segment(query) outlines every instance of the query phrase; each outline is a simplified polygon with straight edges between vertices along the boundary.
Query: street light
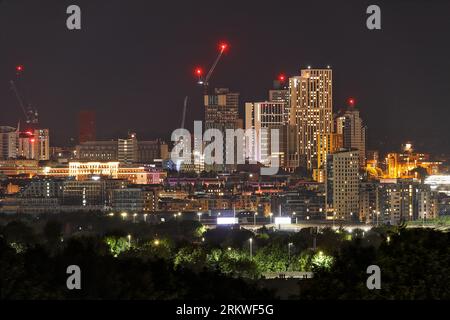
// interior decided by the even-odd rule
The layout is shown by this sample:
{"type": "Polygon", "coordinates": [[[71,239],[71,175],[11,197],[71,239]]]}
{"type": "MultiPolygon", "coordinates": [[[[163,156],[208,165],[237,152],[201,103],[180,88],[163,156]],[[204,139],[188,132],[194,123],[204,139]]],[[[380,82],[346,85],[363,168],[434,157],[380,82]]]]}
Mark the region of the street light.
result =
{"type": "Polygon", "coordinates": [[[273,213],[271,212],[269,213],[270,219],[270,223],[273,223],[273,219],[272,216],[273,218],[273,213]]]}
{"type": "Polygon", "coordinates": [[[336,212],[333,212],[333,230],[335,227],[335,222],[336,216],[336,212]]]}
{"type": "Polygon", "coordinates": [[[154,245],[157,246],[160,244],[160,241],[157,239],[154,240],[154,245]]]}
{"type": "Polygon", "coordinates": [[[147,215],[149,214],[145,213],[144,216],[144,221],[145,223],[147,219],[147,215]]]}
{"type": "Polygon", "coordinates": [[[133,216],[133,223],[136,223],[136,219],[137,213],[134,213],[133,216]]]}
{"type": "Polygon", "coordinates": [[[201,217],[202,213],[200,212],[197,213],[198,217],[198,221],[200,222],[201,221],[201,217]]]}
{"type": "Polygon", "coordinates": [[[121,216],[124,221],[127,216],[127,213],[125,212],[123,212],[122,211],[121,216]]]}
{"type": "Polygon", "coordinates": [[[297,225],[298,221],[297,219],[299,218],[296,216],[296,212],[293,212],[293,216],[295,217],[295,222],[297,225]]]}
{"type": "Polygon", "coordinates": [[[259,214],[256,212],[254,212],[254,226],[256,226],[256,216],[259,214]]]}
{"type": "Polygon", "coordinates": [[[250,258],[252,261],[252,247],[253,239],[251,238],[249,239],[250,245],[250,258]]]}
{"type": "Polygon", "coordinates": [[[131,236],[129,233],[127,237],[128,239],[128,244],[130,248],[131,246],[131,236]]]}

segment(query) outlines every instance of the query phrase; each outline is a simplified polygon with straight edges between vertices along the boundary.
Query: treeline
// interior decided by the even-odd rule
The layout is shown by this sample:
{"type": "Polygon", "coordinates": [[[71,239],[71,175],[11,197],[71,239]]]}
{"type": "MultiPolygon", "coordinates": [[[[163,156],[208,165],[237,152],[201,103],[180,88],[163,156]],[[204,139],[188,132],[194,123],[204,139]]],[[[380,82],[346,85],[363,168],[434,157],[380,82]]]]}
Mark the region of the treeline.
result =
{"type": "Polygon", "coordinates": [[[307,228],[295,233],[278,232],[262,228],[255,234],[245,229],[219,228],[207,230],[197,221],[171,221],[159,224],[135,223],[104,217],[90,217],[89,223],[67,219],[63,221],[47,217],[32,221],[11,221],[0,228],[0,299],[165,299],[274,298],[274,293],[263,289],[259,280],[265,272],[314,271],[314,279],[299,281],[299,289],[295,299],[449,299],[450,234],[437,231],[399,227],[379,227],[366,232],[357,228],[351,231],[307,228]],[[70,265],[79,265],[82,273],[82,290],[68,290],[66,286],[66,268],[70,265]],[[381,270],[381,290],[368,290],[366,283],[368,276],[366,270],[369,265],[378,265],[381,270]],[[67,235],[67,220],[74,231],[67,235]]]}

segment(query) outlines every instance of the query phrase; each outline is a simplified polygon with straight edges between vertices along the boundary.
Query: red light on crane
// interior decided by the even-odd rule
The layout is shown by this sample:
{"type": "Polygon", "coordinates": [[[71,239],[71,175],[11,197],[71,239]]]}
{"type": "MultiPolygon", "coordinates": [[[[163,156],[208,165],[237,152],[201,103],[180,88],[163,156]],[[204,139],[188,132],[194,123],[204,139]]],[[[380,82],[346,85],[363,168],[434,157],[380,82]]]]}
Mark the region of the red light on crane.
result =
{"type": "Polygon", "coordinates": [[[17,65],[16,67],[16,71],[19,72],[23,71],[24,68],[23,65],[17,65]]]}
{"type": "Polygon", "coordinates": [[[352,106],[352,108],[355,104],[355,99],[353,98],[349,98],[348,101],[349,106],[352,106]]]}
{"type": "Polygon", "coordinates": [[[284,74],[280,74],[278,77],[278,79],[280,82],[284,82],[286,78],[284,74]]]}
{"type": "Polygon", "coordinates": [[[220,44],[219,47],[222,52],[225,52],[223,51],[227,50],[228,46],[228,44],[223,42],[223,43],[220,44]]]}
{"type": "Polygon", "coordinates": [[[203,74],[203,70],[200,68],[196,68],[195,71],[195,75],[200,76],[203,74]]]}

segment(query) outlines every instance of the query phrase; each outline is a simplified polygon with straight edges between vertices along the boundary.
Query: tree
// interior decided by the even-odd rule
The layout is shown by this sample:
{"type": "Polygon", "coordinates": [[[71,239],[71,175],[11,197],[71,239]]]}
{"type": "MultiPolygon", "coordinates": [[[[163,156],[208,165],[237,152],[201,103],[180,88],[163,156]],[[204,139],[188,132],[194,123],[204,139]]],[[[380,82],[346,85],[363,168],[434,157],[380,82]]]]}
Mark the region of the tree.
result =
{"type": "Polygon", "coordinates": [[[62,226],[61,222],[54,220],[49,220],[44,227],[43,234],[48,243],[52,246],[56,244],[61,241],[62,231],[62,226]]]}

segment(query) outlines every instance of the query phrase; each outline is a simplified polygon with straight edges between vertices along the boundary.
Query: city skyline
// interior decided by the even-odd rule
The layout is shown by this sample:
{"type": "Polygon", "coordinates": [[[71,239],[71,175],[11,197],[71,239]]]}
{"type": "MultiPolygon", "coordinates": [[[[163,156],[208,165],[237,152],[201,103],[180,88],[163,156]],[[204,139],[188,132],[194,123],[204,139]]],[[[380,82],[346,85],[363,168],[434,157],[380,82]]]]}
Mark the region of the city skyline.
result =
{"type": "MultiPolygon", "coordinates": [[[[2,72],[0,94],[4,112],[1,116],[2,123],[14,126],[22,115],[7,82],[14,74],[14,67],[19,64],[24,65],[25,95],[39,109],[42,126],[50,128],[55,145],[68,144],[71,137],[77,140],[77,116],[79,111],[89,108],[97,112],[98,137],[116,138],[133,129],[141,137],[168,137],[167,127],[176,128],[180,122],[184,96],[189,96],[187,124],[192,127],[192,120],[203,119],[202,89],[196,85],[193,69],[198,65],[208,66],[219,42],[225,40],[230,43],[230,48],[211,80],[211,87],[226,87],[241,94],[240,117],[244,116],[244,102],[249,101],[263,101],[274,79],[281,73],[289,77],[299,74],[299,70],[310,65],[314,68],[331,65],[335,75],[334,112],[344,106],[348,97],[354,97],[369,130],[369,148],[392,150],[403,142],[411,140],[422,150],[435,153],[448,153],[448,143],[437,138],[449,134],[445,121],[449,110],[445,108],[447,80],[443,73],[444,65],[434,71],[432,81],[422,81],[426,67],[433,67],[436,60],[423,52],[428,45],[440,46],[432,53],[445,56],[449,49],[432,31],[448,23],[445,19],[436,19],[420,25],[422,37],[413,41],[404,37],[409,28],[419,28],[412,22],[424,10],[439,15],[447,5],[439,1],[423,10],[417,3],[407,4],[383,4],[383,30],[371,33],[366,28],[360,10],[366,4],[342,5],[327,4],[321,14],[337,27],[329,32],[338,32],[341,36],[324,38],[327,47],[333,49],[325,51],[322,42],[311,41],[315,35],[326,35],[325,29],[319,25],[308,32],[300,33],[298,42],[292,40],[293,31],[289,27],[296,21],[290,12],[271,13],[263,6],[256,8],[243,4],[233,14],[231,8],[224,7],[215,24],[208,24],[209,28],[201,28],[188,37],[187,33],[204,19],[214,19],[201,14],[211,7],[197,9],[194,14],[188,7],[179,20],[179,26],[184,26],[183,31],[170,23],[171,19],[159,16],[155,19],[145,3],[138,2],[121,10],[118,2],[112,2],[100,8],[107,10],[102,18],[98,8],[86,5],[83,14],[86,27],[76,34],[57,28],[58,19],[65,20],[64,4],[56,4],[48,9],[7,1],[1,3],[0,15],[9,13],[0,20],[11,27],[0,26],[0,32],[10,46],[0,67],[2,72]],[[258,30],[251,26],[252,19],[258,21],[270,17],[280,24],[280,31],[260,24],[258,30]],[[25,29],[16,24],[24,18],[36,23],[36,30],[25,29]],[[61,49],[53,55],[48,51],[52,40],[61,41],[61,49]],[[137,14],[136,22],[112,23],[120,17],[126,18],[130,14],[137,14]],[[29,40],[42,28],[47,31],[46,36],[39,38],[40,45],[29,40]],[[284,50],[276,50],[275,40],[282,41],[284,50]],[[266,53],[259,58],[254,53],[265,47],[266,53]],[[60,119],[57,123],[51,120],[54,113],[60,113],[60,119]],[[88,57],[88,47],[99,53],[88,57]],[[392,48],[388,60],[385,55],[386,47],[392,48]],[[250,22],[243,21],[246,14],[252,13],[250,22]],[[124,45],[136,49],[125,53],[124,45]],[[162,26],[163,32],[156,34],[157,25],[162,26]],[[122,117],[125,106],[130,117],[122,117]],[[392,24],[394,18],[405,22],[392,24]],[[32,18],[29,12],[40,12],[32,18]],[[194,21],[192,28],[185,26],[194,21]]],[[[314,4],[290,3],[305,11],[316,9],[314,4]]],[[[313,18],[305,17],[297,25],[313,23],[313,18]]],[[[159,12],[169,12],[165,5],[158,4],[159,12]]],[[[173,19],[179,18],[180,12],[173,12],[173,19]]]]}
{"type": "Polygon", "coordinates": [[[450,45],[444,38],[450,27],[449,0],[309,1],[296,0],[159,2],[144,0],[0,0],[0,207],[0,300],[102,300],[115,301],[138,300],[150,311],[154,301],[166,316],[210,318],[261,316],[286,319],[310,300],[322,301],[312,309],[322,314],[321,306],[334,300],[450,300],[450,147],[449,132],[450,45]]]}

